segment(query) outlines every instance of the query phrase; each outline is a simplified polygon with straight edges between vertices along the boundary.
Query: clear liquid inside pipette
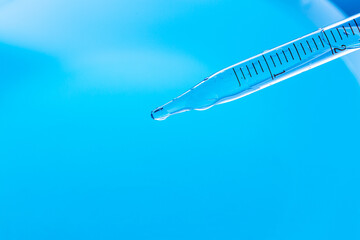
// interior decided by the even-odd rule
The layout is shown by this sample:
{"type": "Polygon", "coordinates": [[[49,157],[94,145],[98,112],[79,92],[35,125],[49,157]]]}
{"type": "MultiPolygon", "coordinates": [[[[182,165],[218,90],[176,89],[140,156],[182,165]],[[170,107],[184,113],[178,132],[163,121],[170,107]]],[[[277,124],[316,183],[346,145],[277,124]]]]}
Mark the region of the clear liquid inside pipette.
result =
{"type": "Polygon", "coordinates": [[[354,16],[293,41],[236,64],[218,72],[205,79],[194,87],[183,94],[164,105],[155,109],[151,113],[151,117],[156,120],[163,120],[172,115],[191,110],[205,110],[213,106],[235,100],[308,70],[357,50],[360,48],[360,14],[354,16]]]}

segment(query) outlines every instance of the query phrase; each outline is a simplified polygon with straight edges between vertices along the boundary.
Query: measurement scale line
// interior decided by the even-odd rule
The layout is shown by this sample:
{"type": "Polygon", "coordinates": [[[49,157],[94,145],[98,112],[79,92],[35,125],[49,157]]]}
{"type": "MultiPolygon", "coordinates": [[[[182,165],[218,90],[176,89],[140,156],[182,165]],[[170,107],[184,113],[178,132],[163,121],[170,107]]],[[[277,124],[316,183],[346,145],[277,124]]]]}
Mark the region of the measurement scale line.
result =
{"type": "Polygon", "coordinates": [[[332,31],[333,30],[330,31],[335,41],[336,44],[337,41],[332,31]]]}
{"type": "Polygon", "coordinates": [[[360,33],[360,28],[355,18],[354,21],[360,33]]]}
{"type": "Polygon", "coordinates": [[[315,40],[313,37],[312,39],[315,45],[317,50],[319,50],[315,40]]]}
{"type": "Polygon", "coordinates": [[[272,56],[270,56],[271,59],[274,65],[275,68],[276,66],[275,61],[274,61],[272,56]]]}
{"type": "Polygon", "coordinates": [[[240,87],[241,85],[241,84],[237,74],[234,68],[233,69],[234,73],[236,77],[239,84],[240,87]]]}
{"type": "Polygon", "coordinates": [[[294,60],[294,58],[290,48],[288,48],[289,51],[293,60],[294,60]]]}
{"type": "Polygon", "coordinates": [[[327,40],[329,44],[329,46],[333,55],[334,55],[333,47],[332,46],[330,41],[329,40],[327,35],[325,31],[323,31],[325,36],[326,36],[327,40]]]}
{"type": "Polygon", "coordinates": [[[261,68],[262,72],[264,72],[263,68],[259,59],[258,62],[261,68]]]}
{"type": "Polygon", "coordinates": [[[250,77],[252,77],[251,73],[247,65],[246,66],[246,67],[249,73],[250,77]]]}
{"type": "Polygon", "coordinates": [[[244,73],[241,67],[240,68],[241,72],[243,76],[244,80],[246,80],[245,74],[244,73]]]}
{"type": "Polygon", "coordinates": [[[320,36],[319,34],[318,38],[319,36],[320,42],[321,42],[323,47],[325,47],[321,37],[320,36]]]}
{"type": "Polygon", "coordinates": [[[284,51],[282,51],[283,54],[286,60],[287,63],[288,61],[287,57],[284,51]]]}
{"type": "Polygon", "coordinates": [[[306,41],[311,52],[313,52],[311,47],[308,41],[306,41]]]}
{"type": "Polygon", "coordinates": [[[343,26],[342,26],[344,30],[346,36],[348,37],[349,34],[347,32],[345,27],[343,26]]]}
{"type": "Polygon", "coordinates": [[[297,48],[295,44],[296,43],[293,44],[299,57],[300,61],[302,60],[297,48]]]}
{"type": "Polygon", "coordinates": [[[274,79],[273,75],[267,61],[264,55],[263,56],[264,60],[268,68],[271,75],[272,79],[274,79]]]}
{"type": "Polygon", "coordinates": [[[257,70],[254,64],[253,62],[252,64],[256,73],[257,76],[258,74],[257,70]]]}
{"type": "Polygon", "coordinates": [[[349,22],[349,26],[353,34],[354,35],[355,35],[354,31],[350,23],[349,22]]]}
{"type": "Polygon", "coordinates": [[[300,43],[301,46],[303,50],[305,55],[306,55],[306,53],[305,48],[304,48],[302,43],[300,43]]]}
{"type": "Polygon", "coordinates": [[[282,65],[282,62],[277,52],[276,54],[277,56],[281,65],[282,65]]]}

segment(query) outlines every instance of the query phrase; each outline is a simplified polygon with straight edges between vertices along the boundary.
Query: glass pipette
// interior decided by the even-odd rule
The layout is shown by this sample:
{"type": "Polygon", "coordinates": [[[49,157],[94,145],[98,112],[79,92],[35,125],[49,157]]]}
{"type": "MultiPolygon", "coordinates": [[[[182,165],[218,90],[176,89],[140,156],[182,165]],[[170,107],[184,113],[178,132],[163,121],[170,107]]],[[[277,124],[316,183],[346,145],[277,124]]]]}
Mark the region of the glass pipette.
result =
{"type": "Polygon", "coordinates": [[[216,73],[206,78],[198,84],[183,94],[164,105],[151,112],[151,117],[156,120],[163,120],[172,115],[191,110],[205,110],[215,105],[232,101],[245,96],[281,81],[348,54],[357,50],[360,48],[360,14],[351,17],[288,43],[231,66],[216,73]]]}

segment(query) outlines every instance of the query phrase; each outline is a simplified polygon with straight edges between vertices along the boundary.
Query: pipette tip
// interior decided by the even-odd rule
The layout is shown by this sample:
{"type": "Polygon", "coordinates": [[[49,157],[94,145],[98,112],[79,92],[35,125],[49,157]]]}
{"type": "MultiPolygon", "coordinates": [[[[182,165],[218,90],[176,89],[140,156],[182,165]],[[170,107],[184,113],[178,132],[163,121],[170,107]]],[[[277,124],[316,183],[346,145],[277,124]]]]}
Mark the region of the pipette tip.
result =
{"type": "Polygon", "coordinates": [[[162,107],[158,107],[160,108],[157,108],[151,112],[151,115],[152,119],[157,120],[159,121],[164,120],[169,116],[171,115],[162,107]]]}

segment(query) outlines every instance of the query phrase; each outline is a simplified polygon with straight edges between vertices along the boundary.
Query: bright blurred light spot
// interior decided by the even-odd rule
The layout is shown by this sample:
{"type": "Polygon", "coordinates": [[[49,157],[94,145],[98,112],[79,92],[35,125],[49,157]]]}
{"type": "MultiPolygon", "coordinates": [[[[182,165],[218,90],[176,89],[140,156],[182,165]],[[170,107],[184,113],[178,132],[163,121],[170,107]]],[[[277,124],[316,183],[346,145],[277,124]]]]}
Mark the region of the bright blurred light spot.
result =
{"type": "Polygon", "coordinates": [[[77,76],[80,82],[79,84],[84,87],[123,88],[121,87],[141,89],[160,89],[178,87],[179,85],[188,86],[199,80],[194,77],[207,71],[206,67],[201,64],[200,62],[188,55],[164,50],[148,49],[135,49],[131,50],[112,50],[84,55],[77,59],[69,63],[82,76],[77,76]]]}

